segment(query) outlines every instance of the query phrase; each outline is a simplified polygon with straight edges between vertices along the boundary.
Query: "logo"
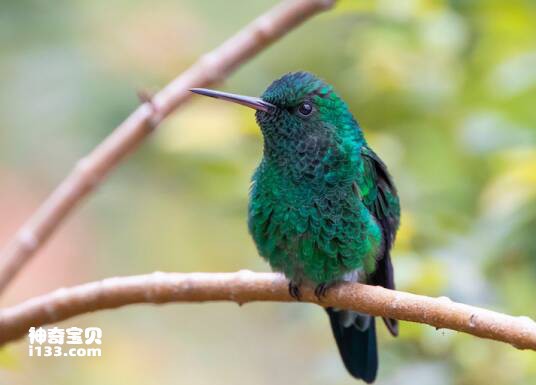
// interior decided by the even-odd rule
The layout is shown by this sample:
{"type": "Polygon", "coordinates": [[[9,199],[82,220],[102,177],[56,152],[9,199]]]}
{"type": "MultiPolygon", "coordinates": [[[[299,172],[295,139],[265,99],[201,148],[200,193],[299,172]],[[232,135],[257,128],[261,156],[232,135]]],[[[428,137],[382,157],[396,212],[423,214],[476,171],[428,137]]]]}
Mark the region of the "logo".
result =
{"type": "Polygon", "coordinates": [[[102,344],[102,330],[97,327],[88,327],[84,329],[77,327],[71,327],[66,329],[57,327],[47,328],[38,327],[40,328],[31,327],[28,334],[29,342],[29,348],[28,353],[30,357],[100,357],[102,353],[101,348],[97,346],[102,344]]]}

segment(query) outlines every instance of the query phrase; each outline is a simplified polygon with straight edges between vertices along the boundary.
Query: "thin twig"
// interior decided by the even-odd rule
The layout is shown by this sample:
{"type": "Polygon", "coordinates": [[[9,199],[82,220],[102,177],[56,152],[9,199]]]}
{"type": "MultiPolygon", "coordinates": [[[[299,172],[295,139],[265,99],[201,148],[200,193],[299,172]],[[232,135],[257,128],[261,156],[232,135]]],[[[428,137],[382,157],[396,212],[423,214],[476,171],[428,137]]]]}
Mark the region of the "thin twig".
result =
{"type": "Polygon", "coordinates": [[[195,87],[203,87],[223,80],[235,69],[307,19],[322,11],[329,9],[337,0],[286,0],[255,20],[212,52],[206,54],[197,62],[157,94],[150,101],[146,101],[138,108],[109,136],[86,157],[80,160],[76,166],[7,244],[0,254],[0,293],[22,267],[38,250],[82,199],[89,194],[116,165],[151,133],[160,122],[190,97],[189,89],[195,87]]]}
{"type": "MultiPolygon", "coordinates": [[[[283,276],[273,273],[254,273],[247,270],[234,273],[167,273],[157,272],[152,274],[106,279],[69,288],[59,289],[51,293],[31,299],[18,305],[0,311],[0,344],[18,339],[27,334],[29,328],[57,322],[82,314],[99,310],[116,308],[130,304],[147,303],[233,301],[239,304],[256,301],[274,301],[289,302],[293,301],[288,292],[288,282],[283,276]]],[[[339,285],[329,290],[326,296],[319,301],[310,287],[302,287],[302,301],[321,305],[353,310],[374,315],[428,324],[435,327],[455,330],[481,337],[509,343],[518,348],[536,350],[536,323],[528,317],[515,317],[450,301],[447,297],[433,298],[372,286],[354,283],[339,285]]]]}

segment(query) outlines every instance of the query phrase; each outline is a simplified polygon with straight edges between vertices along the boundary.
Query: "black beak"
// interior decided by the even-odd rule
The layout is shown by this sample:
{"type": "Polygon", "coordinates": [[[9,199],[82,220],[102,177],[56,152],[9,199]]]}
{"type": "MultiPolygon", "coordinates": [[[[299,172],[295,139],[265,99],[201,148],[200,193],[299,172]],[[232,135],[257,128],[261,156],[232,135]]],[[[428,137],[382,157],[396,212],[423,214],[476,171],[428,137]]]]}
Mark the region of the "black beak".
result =
{"type": "Polygon", "coordinates": [[[276,106],[263,100],[259,98],[228,93],[220,91],[213,90],[201,88],[193,88],[189,90],[197,94],[198,94],[232,102],[239,104],[261,111],[268,113],[274,113],[277,108],[276,106]]]}

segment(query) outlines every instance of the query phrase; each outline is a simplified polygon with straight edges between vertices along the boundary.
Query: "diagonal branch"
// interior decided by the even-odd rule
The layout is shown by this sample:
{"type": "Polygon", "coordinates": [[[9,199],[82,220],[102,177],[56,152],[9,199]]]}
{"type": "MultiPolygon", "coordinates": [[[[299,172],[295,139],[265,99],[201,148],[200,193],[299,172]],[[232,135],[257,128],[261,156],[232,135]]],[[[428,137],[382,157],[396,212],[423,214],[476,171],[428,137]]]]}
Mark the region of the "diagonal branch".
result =
{"type": "MultiPolygon", "coordinates": [[[[23,337],[31,326],[39,326],[64,320],[82,314],[104,309],[112,309],[131,304],[146,303],[232,301],[240,304],[256,301],[270,301],[289,302],[293,301],[288,292],[288,282],[283,276],[273,273],[256,273],[248,271],[242,271],[235,273],[192,273],[188,274],[156,272],[152,274],[112,278],[55,291],[0,311],[0,345],[23,337]]],[[[515,317],[451,301],[447,297],[433,298],[356,283],[347,283],[330,289],[322,301],[317,300],[311,287],[302,287],[303,301],[321,305],[353,310],[374,315],[428,324],[437,328],[446,328],[471,334],[475,336],[509,343],[518,348],[536,350],[536,323],[528,317],[515,317]]]]}
{"type": "Polygon", "coordinates": [[[38,250],[82,199],[95,189],[102,180],[125,156],[136,148],[155,128],[164,119],[190,97],[189,89],[195,87],[203,87],[223,80],[239,66],[249,60],[272,43],[312,16],[331,7],[337,0],[286,0],[255,20],[212,52],[205,55],[189,69],[174,80],[161,91],[138,108],[100,144],[87,156],[79,161],[75,167],[6,245],[0,254],[0,293],[22,267],[38,250]]]}

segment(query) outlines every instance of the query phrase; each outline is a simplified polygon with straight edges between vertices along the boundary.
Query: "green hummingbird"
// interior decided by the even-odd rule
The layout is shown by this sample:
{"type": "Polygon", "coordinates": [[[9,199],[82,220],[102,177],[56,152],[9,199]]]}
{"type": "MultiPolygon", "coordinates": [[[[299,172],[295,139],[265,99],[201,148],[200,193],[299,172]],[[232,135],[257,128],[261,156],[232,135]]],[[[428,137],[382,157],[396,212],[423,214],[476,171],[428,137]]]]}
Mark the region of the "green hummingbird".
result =
{"type": "MultiPolygon", "coordinates": [[[[316,294],[320,299],[332,285],[344,281],[360,282],[395,289],[394,276],[390,253],[399,223],[400,207],[396,189],[384,163],[367,144],[360,126],[346,104],[330,85],[309,72],[288,73],[272,83],[259,98],[238,95],[206,89],[191,89],[195,93],[241,104],[256,109],[256,119],[264,138],[263,158],[253,176],[248,211],[248,227],[260,255],[268,261],[274,271],[282,272],[290,280],[289,291],[295,299],[300,299],[300,284],[305,283],[314,284],[316,294]]],[[[332,308],[326,308],[341,357],[349,374],[370,384],[375,380],[378,367],[378,358],[374,316],[332,308]]],[[[384,318],[384,322],[393,336],[398,334],[397,320],[384,318]]]]}

